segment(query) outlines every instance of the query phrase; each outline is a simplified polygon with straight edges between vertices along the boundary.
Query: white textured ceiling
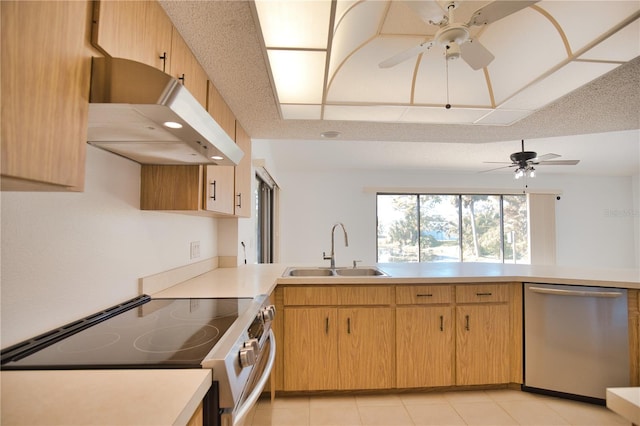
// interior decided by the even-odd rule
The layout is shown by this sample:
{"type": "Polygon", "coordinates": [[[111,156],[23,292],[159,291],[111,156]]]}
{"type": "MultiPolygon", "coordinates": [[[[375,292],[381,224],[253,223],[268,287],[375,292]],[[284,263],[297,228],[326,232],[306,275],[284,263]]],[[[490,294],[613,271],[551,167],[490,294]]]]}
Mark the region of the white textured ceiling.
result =
{"type": "Polygon", "coordinates": [[[295,147],[299,142],[299,148],[308,153],[334,150],[334,160],[346,167],[373,168],[378,162],[399,167],[478,171],[487,167],[481,162],[507,160],[510,153],[519,150],[519,139],[527,140],[527,148],[540,153],[552,152],[563,155],[561,159],[581,159],[581,165],[564,167],[562,172],[606,174],[638,174],[638,154],[640,119],[640,58],[636,58],[510,126],[485,126],[397,123],[370,123],[351,121],[282,120],[274,96],[259,33],[248,1],[160,1],[163,6],[243,126],[254,139],[290,141],[281,145],[295,147]],[[341,131],[341,139],[332,141],[320,140],[320,133],[330,130],[341,131]],[[637,130],[601,136],[576,136],[620,131],[637,130]],[[590,158],[606,158],[597,165],[590,158]],[[612,138],[619,141],[616,145],[607,142],[612,138]],[[607,170],[603,169],[605,164],[612,164],[607,170]],[[423,158],[425,162],[419,163],[417,158],[423,158]]]}

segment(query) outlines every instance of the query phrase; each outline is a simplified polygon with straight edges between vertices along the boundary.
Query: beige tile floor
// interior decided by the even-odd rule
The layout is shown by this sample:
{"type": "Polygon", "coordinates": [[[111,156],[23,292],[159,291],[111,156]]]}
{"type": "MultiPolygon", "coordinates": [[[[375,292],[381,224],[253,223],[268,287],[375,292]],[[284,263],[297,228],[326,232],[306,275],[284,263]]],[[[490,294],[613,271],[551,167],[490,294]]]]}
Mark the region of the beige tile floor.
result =
{"type": "Polygon", "coordinates": [[[564,425],[598,426],[631,425],[624,419],[605,407],[512,390],[503,390],[397,394],[368,396],[345,396],[331,397],[325,396],[276,398],[273,404],[268,400],[260,400],[246,420],[246,426],[337,426],[373,425],[394,426],[417,425],[485,425],[489,426],[508,425],[527,425],[531,426],[564,425]]]}

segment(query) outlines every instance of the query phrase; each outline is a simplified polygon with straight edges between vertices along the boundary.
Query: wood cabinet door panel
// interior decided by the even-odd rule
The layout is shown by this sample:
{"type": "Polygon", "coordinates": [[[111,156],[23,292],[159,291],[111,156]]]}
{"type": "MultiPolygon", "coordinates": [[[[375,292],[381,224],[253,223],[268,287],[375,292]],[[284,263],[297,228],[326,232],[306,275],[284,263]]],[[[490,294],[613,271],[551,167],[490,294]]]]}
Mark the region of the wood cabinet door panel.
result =
{"type": "Polygon", "coordinates": [[[233,215],[233,204],[234,170],[234,166],[205,166],[205,177],[204,181],[205,187],[204,210],[226,214],[233,215]]]}
{"type": "Polygon", "coordinates": [[[338,358],[337,353],[337,335],[338,331],[337,312],[335,308],[286,308],[283,313],[284,319],[284,351],[283,362],[285,367],[284,372],[284,390],[326,390],[337,389],[338,358]]]}
{"type": "Polygon", "coordinates": [[[470,284],[468,285],[456,285],[456,303],[478,303],[509,302],[509,284],[470,284]]]}
{"type": "Polygon", "coordinates": [[[238,146],[244,153],[243,157],[235,168],[235,197],[234,201],[235,207],[235,215],[241,217],[251,217],[251,189],[252,177],[251,172],[252,168],[251,151],[252,153],[251,138],[240,124],[236,122],[235,140],[238,146]]]}
{"type": "Polygon", "coordinates": [[[431,286],[398,286],[396,289],[396,304],[439,304],[450,303],[452,302],[453,286],[449,285],[435,285],[431,286]]]}
{"type": "Polygon", "coordinates": [[[365,308],[338,308],[338,327],[339,383],[340,389],[378,389],[391,388],[394,383],[394,370],[395,360],[393,348],[394,344],[394,333],[395,325],[393,308],[365,308]]]}
{"type": "Polygon", "coordinates": [[[510,329],[509,322],[510,314],[508,304],[498,305],[476,305],[456,306],[457,331],[456,336],[456,384],[461,385],[509,383],[510,361],[509,334],[510,329]]]}
{"type": "Polygon", "coordinates": [[[32,1],[1,1],[0,6],[1,26],[1,87],[2,99],[1,118],[1,155],[2,190],[83,190],[87,133],[91,54],[87,29],[91,15],[90,2],[32,1]]]}
{"type": "Polygon", "coordinates": [[[186,43],[174,26],[172,36],[171,51],[169,73],[174,78],[180,79],[189,92],[193,95],[205,109],[207,106],[207,87],[208,77],[196,59],[186,43]]]}
{"type": "Polygon", "coordinates": [[[440,307],[396,307],[396,367],[397,387],[401,388],[443,386],[449,386],[454,384],[454,334],[455,336],[453,309],[450,305],[440,307]]]}
{"type": "Polygon", "coordinates": [[[341,305],[388,305],[392,303],[393,299],[393,289],[389,286],[368,286],[359,285],[355,286],[341,286],[337,288],[338,292],[338,303],[341,305]]]}
{"type": "Polygon", "coordinates": [[[94,45],[112,57],[129,59],[141,62],[168,73],[168,68],[166,61],[161,58],[165,52],[168,59],[171,55],[171,42],[173,25],[160,5],[155,1],[108,1],[102,0],[94,3],[94,22],[92,34],[92,41],[94,45]]]}

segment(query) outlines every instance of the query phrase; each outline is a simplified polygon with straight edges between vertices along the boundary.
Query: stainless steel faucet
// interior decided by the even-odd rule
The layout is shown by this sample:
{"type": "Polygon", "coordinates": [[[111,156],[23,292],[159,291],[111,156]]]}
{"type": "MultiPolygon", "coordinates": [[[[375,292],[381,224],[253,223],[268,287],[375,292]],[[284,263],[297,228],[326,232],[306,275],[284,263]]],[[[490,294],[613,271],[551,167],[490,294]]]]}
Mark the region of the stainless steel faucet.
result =
{"type": "Polygon", "coordinates": [[[323,256],[324,260],[330,260],[330,268],[335,270],[335,247],[334,238],[335,230],[337,226],[341,226],[344,234],[345,242],[345,247],[348,247],[348,238],[346,229],[342,223],[338,222],[339,223],[334,224],[332,228],[331,235],[331,251],[330,256],[327,256],[325,252],[323,252],[323,256]]]}

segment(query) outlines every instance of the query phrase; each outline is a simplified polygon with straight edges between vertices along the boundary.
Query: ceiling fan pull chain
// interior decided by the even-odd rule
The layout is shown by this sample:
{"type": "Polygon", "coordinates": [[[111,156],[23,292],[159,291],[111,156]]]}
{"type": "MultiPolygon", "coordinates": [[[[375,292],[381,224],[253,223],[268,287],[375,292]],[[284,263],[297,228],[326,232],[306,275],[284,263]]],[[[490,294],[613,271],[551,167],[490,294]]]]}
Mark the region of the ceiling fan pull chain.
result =
{"type": "Polygon", "coordinates": [[[446,78],[446,103],[445,108],[450,110],[451,106],[451,105],[449,101],[449,75],[448,66],[449,60],[447,56],[446,49],[450,49],[449,48],[448,44],[445,49],[445,58],[446,78]]]}

